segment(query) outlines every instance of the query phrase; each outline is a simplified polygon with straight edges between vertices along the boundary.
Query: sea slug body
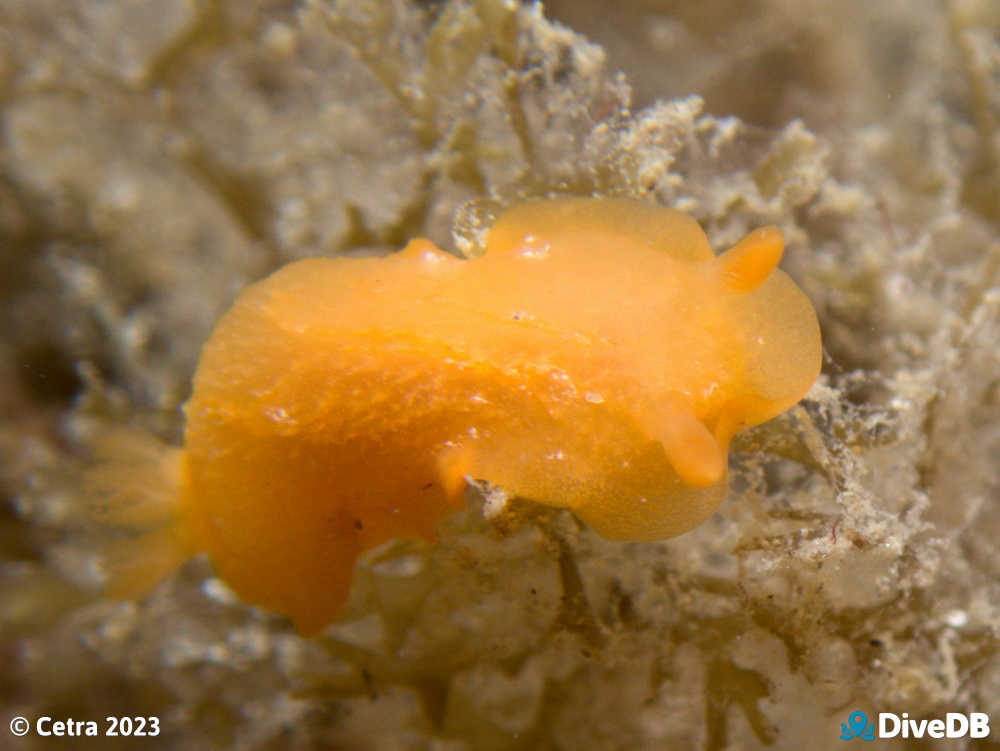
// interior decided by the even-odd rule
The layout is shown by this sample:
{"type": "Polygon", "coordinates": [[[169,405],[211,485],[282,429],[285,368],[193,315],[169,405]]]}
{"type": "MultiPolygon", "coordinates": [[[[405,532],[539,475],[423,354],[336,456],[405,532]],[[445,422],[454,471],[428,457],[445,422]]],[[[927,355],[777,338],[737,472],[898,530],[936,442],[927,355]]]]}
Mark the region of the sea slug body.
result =
{"type": "Polygon", "coordinates": [[[206,550],[220,576],[245,600],[290,616],[303,633],[314,633],[334,617],[348,594],[356,555],[393,537],[433,537],[436,521],[461,506],[466,479],[483,479],[521,497],[569,510],[606,538],[653,541],[686,532],[710,516],[726,494],[727,445],[735,432],[762,422],[793,406],[807,392],[821,368],[820,332],[812,305],[794,283],[777,268],[784,242],[777,228],[759,229],[716,258],[697,222],[682,213],[624,199],[564,198],[526,202],[503,212],[489,231],[483,256],[460,260],[420,238],[386,258],[309,259],[291,264],[244,291],[204,345],[186,412],[186,438],[178,456],[177,532],[172,539],[187,553],[206,550]]]}

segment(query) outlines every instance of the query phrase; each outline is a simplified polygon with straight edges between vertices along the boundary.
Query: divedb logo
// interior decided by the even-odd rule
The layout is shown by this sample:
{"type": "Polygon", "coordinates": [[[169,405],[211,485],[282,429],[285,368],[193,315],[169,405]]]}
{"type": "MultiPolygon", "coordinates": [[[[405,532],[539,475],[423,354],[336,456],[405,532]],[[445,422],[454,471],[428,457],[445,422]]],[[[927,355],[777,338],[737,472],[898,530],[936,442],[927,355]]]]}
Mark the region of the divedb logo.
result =
{"type": "Polygon", "coordinates": [[[942,718],[914,720],[905,712],[900,715],[884,712],[878,714],[876,735],[876,722],[869,723],[864,711],[855,710],[850,714],[846,723],[841,723],[841,739],[850,740],[857,738],[869,742],[877,738],[960,738],[968,736],[977,739],[990,736],[989,715],[979,712],[966,713],[949,712],[942,718]]]}

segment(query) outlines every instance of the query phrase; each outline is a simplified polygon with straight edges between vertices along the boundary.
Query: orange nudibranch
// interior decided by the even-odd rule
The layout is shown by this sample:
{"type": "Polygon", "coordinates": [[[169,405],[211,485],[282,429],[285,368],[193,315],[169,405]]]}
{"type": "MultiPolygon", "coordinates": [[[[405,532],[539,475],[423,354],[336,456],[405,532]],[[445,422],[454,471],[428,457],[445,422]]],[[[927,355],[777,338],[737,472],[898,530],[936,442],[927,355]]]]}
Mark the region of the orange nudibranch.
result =
{"type": "Polygon", "coordinates": [[[777,267],[784,244],[779,229],[759,229],[717,257],[696,221],[679,212],[625,199],[561,198],[527,202],[503,212],[489,231],[483,256],[462,260],[419,238],[388,258],[316,258],[292,263],[243,292],[204,345],[186,412],[185,440],[177,461],[177,520],[170,539],[181,555],[206,550],[219,574],[244,600],[290,616],[303,633],[314,633],[333,619],[347,597],[357,554],[395,537],[433,537],[436,522],[461,506],[466,479],[484,480],[517,496],[570,510],[603,537],[649,542],[683,533],[710,517],[726,493],[727,448],[734,433],[784,412],[807,392],[821,369],[821,343],[816,315],[805,294],[777,267]]]}

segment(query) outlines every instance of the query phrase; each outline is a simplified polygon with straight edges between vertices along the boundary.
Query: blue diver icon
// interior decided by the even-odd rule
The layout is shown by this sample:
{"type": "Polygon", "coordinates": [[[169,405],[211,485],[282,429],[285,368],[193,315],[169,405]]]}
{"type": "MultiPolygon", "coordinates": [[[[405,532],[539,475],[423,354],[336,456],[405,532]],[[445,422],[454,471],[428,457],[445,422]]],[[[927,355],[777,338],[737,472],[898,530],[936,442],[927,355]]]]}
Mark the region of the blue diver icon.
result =
{"type": "Polygon", "coordinates": [[[855,737],[868,741],[874,740],[874,723],[868,723],[866,715],[862,712],[857,710],[849,714],[848,723],[841,723],[842,732],[840,736],[842,740],[849,740],[855,737]]]}

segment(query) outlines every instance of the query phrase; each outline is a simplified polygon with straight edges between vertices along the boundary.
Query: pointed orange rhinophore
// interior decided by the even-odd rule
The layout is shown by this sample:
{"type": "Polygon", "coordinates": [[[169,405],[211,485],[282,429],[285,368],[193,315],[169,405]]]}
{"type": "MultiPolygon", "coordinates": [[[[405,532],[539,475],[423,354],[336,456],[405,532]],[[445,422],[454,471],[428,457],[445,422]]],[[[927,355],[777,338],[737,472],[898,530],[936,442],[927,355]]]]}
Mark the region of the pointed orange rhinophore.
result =
{"type": "Polygon", "coordinates": [[[756,230],[748,235],[736,245],[719,256],[718,261],[722,268],[726,285],[735,292],[747,292],[757,287],[776,269],[781,258],[784,246],[784,240],[782,234],[778,228],[771,226],[756,230]]]}

